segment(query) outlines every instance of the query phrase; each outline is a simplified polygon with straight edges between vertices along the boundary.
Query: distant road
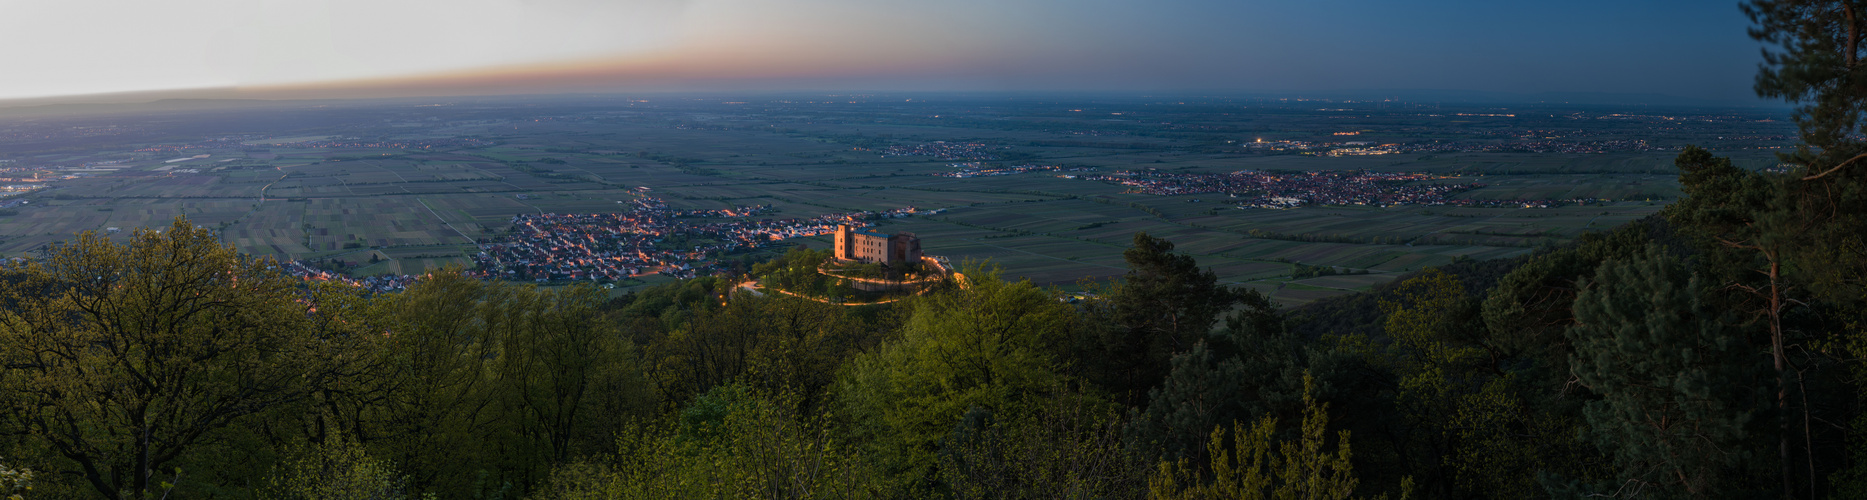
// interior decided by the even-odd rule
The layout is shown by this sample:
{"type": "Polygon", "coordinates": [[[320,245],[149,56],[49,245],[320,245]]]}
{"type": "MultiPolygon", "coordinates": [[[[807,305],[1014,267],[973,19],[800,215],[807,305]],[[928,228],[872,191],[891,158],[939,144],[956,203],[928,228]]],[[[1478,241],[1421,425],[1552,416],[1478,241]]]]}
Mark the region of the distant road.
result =
{"type": "Polygon", "coordinates": [[[470,244],[478,244],[478,242],[465,234],[453,226],[443,218],[423,200],[417,196],[416,201],[429,211],[433,215],[451,230],[453,230],[470,244]]]}

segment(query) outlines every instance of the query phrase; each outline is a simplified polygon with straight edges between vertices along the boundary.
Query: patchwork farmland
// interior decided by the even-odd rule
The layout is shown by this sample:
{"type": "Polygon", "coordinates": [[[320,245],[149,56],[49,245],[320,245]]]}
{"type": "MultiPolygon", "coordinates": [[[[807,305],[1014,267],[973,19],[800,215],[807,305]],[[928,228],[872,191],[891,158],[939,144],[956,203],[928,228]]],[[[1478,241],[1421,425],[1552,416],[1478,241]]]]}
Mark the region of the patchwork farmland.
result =
{"type": "MultiPolygon", "coordinates": [[[[137,228],[162,228],[178,216],[219,230],[224,242],[251,254],[335,264],[352,274],[411,274],[446,266],[471,266],[480,245],[506,235],[516,214],[616,213],[644,195],[662,199],[676,210],[710,210],[763,204],[779,219],[917,207],[916,216],[874,221],[879,232],[916,232],[928,253],[995,267],[1007,276],[1071,289],[1083,278],[1106,279],[1127,271],[1121,254],[1137,231],[1169,239],[1229,283],[1256,288],[1289,305],[1375,286],[1401,273],[1464,259],[1507,259],[1653,214],[1679,194],[1671,159],[1679,145],[1591,154],[1516,152],[1474,138],[1441,151],[1373,156],[1270,154],[1225,144],[1274,133],[1321,143],[1343,123],[1294,112],[1248,119],[1127,103],[1158,118],[1090,119],[1036,104],[1022,105],[1022,115],[966,103],[955,121],[883,106],[844,109],[775,101],[756,111],[695,98],[656,106],[636,101],[513,104],[487,101],[479,108],[422,108],[392,101],[321,111],[282,103],[266,110],[329,117],[321,127],[276,130],[215,115],[161,116],[189,124],[196,136],[126,138],[116,142],[59,145],[54,154],[16,148],[13,165],[59,179],[23,196],[0,217],[0,253],[22,257],[85,230],[125,239],[137,228]],[[1278,209],[1242,205],[1232,194],[1155,195],[1073,174],[1128,171],[1224,175],[1241,171],[1287,172],[1351,171],[1431,174],[1409,183],[1458,183],[1457,200],[1488,200],[1478,205],[1318,205],[1278,209]],[[1342,275],[1292,279],[1296,265],[1335,267],[1342,275]],[[949,175],[1015,165],[1044,165],[1045,169],[998,170],[1006,175],[949,175]],[[1510,201],[1579,200],[1531,209],[1510,201]],[[1189,123],[1217,132],[1161,132],[1189,123]],[[1277,133],[1240,124],[1275,122],[1277,133]]],[[[1714,128],[1675,141],[1707,144],[1755,169],[1771,166],[1774,143],[1717,141],[1714,128]]],[[[792,239],[788,244],[827,248],[826,237],[792,239]]],[[[1372,140],[1420,141],[1414,131],[1382,139],[1377,129],[1372,140]]],[[[155,120],[158,116],[128,114],[88,120],[155,120]]],[[[1441,136],[1463,137],[1462,127],[1447,124],[1441,136]]]]}

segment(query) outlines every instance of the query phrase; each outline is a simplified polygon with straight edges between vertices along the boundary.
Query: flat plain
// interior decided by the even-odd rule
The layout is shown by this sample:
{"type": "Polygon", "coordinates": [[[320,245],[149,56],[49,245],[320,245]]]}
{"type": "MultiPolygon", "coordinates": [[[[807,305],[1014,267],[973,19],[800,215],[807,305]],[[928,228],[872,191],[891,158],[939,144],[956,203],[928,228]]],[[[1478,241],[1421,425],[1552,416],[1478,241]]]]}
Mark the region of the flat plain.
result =
{"type": "MultiPolygon", "coordinates": [[[[1403,103],[1333,102],[1327,111],[1278,101],[1122,99],[1059,100],[965,97],[916,101],[897,97],[797,96],[765,98],[589,96],[521,99],[441,99],[331,103],[265,103],[211,111],[136,108],[69,116],[0,112],[0,131],[45,131],[48,139],[0,141],[7,176],[53,179],[0,217],[0,253],[22,257],[85,230],[125,238],[137,228],[162,228],[178,216],[219,230],[225,242],[253,255],[347,264],[353,274],[412,274],[449,265],[471,266],[479,245],[505,236],[515,214],[616,212],[643,195],[660,198],[676,209],[717,209],[766,204],[777,219],[917,207],[916,216],[876,221],[879,231],[916,233],[929,254],[997,267],[1005,276],[1073,289],[1080,280],[1116,278],[1127,270],[1121,254],[1137,231],[1166,238],[1228,282],[1257,289],[1288,305],[1369,288],[1409,271],[1463,259],[1508,258],[1654,214],[1679,193],[1671,159],[1686,144],[1701,144],[1755,169],[1775,165],[1771,153],[1790,142],[1779,117],[1752,110],[1674,110],[1642,122],[1608,107],[1517,107],[1522,119],[1447,120],[1447,110],[1403,103]],[[1241,206],[1229,193],[1158,195],[1065,174],[1131,172],[1221,174],[1246,170],[1276,172],[1430,172],[1436,179],[1414,182],[1483,185],[1455,194],[1460,199],[1501,201],[1485,205],[1306,206],[1282,210],[1241,206]],[[959,178],[941,176],[968,166],[1041,165],[1069,169],[959,178]],[[132,132],[57,140],[59,131],[101,124],[132,132]],[[1344,275],[1292,279],[1296,264],[1334,267],[1344,275]],[[1331,148],[1386,147],[1384,155],[1330,156],[1331,148]],[[1527,207],[1513,200],[1572,200],[1547,207],[1527,207]],[[1697,129],[1679,130],[1680,116],[1698,118],[1697,129]],[[1278,140],[1288,148],[1251,147],[1278,140]]],[[[788,244],[827,248],[827,237],[791,239],[788,244]]]]}

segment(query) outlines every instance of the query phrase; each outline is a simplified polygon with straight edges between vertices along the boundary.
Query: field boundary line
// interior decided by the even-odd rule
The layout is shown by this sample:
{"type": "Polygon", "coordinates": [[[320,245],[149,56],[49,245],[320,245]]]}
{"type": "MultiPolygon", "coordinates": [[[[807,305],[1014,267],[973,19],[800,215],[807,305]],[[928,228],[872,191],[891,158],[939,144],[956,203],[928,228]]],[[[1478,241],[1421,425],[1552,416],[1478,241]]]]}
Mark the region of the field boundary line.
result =
{"type": "Polygon", "coordinates": [[[466,235],[443,218],[430,206],[423,199],[416,197],[417,202],[419,203],[446,226],[471,244],[478,245],[478,241],[466,235]]]}

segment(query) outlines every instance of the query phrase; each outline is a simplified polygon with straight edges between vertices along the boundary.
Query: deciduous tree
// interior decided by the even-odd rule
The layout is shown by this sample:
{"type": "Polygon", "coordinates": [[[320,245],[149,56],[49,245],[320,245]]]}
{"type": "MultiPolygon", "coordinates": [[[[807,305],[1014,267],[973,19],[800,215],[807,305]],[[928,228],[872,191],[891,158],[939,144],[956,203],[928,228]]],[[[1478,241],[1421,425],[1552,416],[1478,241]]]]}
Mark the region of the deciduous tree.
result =
{"type": "Polygon", "coordinates": [[[101,497],[139,498],[166,488],[161,483],[174,480],[173,464],[221,429],[268,409],[299,400],[334,372],[323,362],[348,343],[343,337],[325,337],[313,328],[320,313],[306,299],[307,291],[269,259],[246,257],[219,243],[213,232],[178,218],[167,231],[138,230],[125,245],[90,232],[52,249],[42,258],[10,271],[11,278],[0,284],[0,359],[0,399],[8,424],[65,459],[63,473],[82,477],[101,497]]]}
{"type": "Polygon", "coordinates": [[[1024,281],[1006,282],[990,271],[968,268],[969,287],[926,296],[916,302],[899,340],[849,361],[837,383],[838,400],[856,438],[873,446],[871,455],[882,461],[896,477],[917,488],[934,484],[937,446],[963,414],[975,406],[1006,417],[1026,414],[1030,405],[1064,382],[1057,349],[1068,336],[1074,319],[1071,307],[1056,300],[1056,294],[1024,281]]]}

